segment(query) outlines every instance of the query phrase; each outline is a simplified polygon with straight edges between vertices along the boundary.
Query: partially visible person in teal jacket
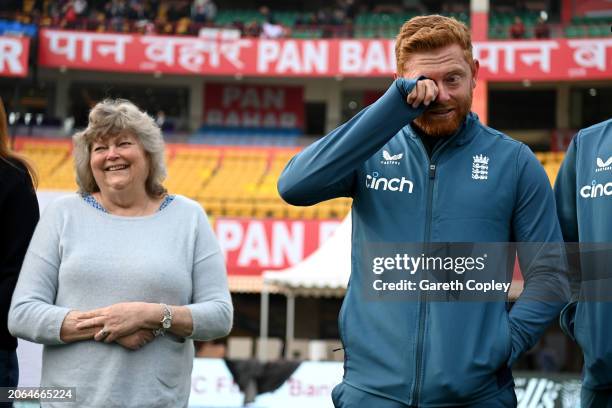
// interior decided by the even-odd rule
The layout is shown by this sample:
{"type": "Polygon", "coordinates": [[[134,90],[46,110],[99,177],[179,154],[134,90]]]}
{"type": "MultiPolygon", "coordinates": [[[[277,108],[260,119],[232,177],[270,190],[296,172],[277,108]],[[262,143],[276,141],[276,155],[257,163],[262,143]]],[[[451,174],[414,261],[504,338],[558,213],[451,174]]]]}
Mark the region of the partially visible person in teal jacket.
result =
{"type": "MultiPolygon", "coordinates": [[[[569,243],[581,242],[582,254],[578,258],[583,274],[575,276],[582,279],[572,279],[572,301],[561,313],[561,326],[567,334],[581,346],[584,354],[584,368],[581,401],[582,407],[612,407],[612,330],[609,326],[612,322],[612,292],[605,296],[600,296],[592,289],[596,287],[605,289],[610,287],[604,280],[584,278],[584,272],[593,275],[603,272],[610,276],[610,268],[607,264],[604,270],[593,270],[602,265],[594,258],[602,254],[605,259],[611,247],[601,243],[612,243],[612,118],[603,122],[579,131],[570,144],[555,183],[555,191],[558,214],[564,239],[569,243]]],[[[599,275],[603,279],[610,277],[599,275]]]]}
{"type": "MultiPolygon", "coordinates": [[[[333,389],[332,398],[336,407],[513,407],[517,404],[510,365],[522,354],[533,346],[570,297],[562,256],[538,258],[518,253],[526,285],[523,292],[509,312],[505,296],[498,302],[427,301],[425,294],[417,299],[374,300],[362,295],[374,270],[363,263],[364,255],[381,243],[530,243],[539,253],[549,242],[553,248],[563,248],[552,189],[544,170],[527,146],[483,125],[470,110],[479,67],[473,56],[469,30],[463,23],[441,16],[420,16],[405,22],[396,40],[397,78],[379,100],[321,139],[304,149],[288,163],[278,182],[279,194],[290,204],[303,206],[338,197],[352,197],[352,272],[338,322],[345,352],[344,381],[333,389]]],[[[512,269],[514,252],[508,262],[495,265],[505,272],[512,269]]]]}

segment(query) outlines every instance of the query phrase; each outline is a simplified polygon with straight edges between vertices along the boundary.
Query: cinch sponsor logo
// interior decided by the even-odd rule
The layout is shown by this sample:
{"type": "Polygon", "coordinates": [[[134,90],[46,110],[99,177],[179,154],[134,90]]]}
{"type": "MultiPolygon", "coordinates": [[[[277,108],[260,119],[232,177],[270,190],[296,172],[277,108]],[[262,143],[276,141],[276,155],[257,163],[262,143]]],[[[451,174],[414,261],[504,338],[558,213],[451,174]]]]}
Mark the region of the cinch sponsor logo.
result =
{"type": "Polygon", "coordinates": [[[580,195],[584,198],[596,198],[604,196],[612,196],[612,181],[604,184],[597,184],[594,179],[590,185],[583,186],[580,190],[580,195]]]}
{"type": "Polygon", "coordinates": [[[404,177],[400,178],[394,178],[388,179],[383,177],[379,177],[378,172],[373,172],[372,175],[367,174],[365,182],[366,188],[373,189],[373,190],[396,191],[403,192],[406,188],[408,193],[412,193],[413,189],[413,182],[409,180],[404,177]]]}
{"type": "Polygon", "coordinates": [[[611,171],[612,169],[612,157],[609,157],[604,163],[603,159],[598,157],[596,161],[597,166],[595,170],[596,172],[607,171],[611,171]]]}

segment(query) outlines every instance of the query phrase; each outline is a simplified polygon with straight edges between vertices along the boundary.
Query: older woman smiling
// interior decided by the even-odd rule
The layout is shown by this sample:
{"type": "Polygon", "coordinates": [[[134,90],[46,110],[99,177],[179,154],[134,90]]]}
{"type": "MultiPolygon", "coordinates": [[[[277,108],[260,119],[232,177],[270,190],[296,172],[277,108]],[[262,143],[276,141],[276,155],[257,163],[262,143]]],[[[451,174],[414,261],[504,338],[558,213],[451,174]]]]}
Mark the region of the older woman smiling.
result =
{"type": "Polygon", "coordinates": [[[231,328],[233,312],[222,254],[205,215],[198,203],[178,195],[168,195],[161,183],[165,176],[164,147],[161,132],[152,119],[127,100],[107,100],[96,105],[90,112],[88,128],[74,136],[75,167],[80,193],[60,199],[49,205],[36,230],[26,257],[12,302],[8,326],[13,335],[44,344],[42,386],[77,387],[77,406],[168,407],[187,406],[193,355],[193,340],[207,340],[226,335],[231,328]]]}

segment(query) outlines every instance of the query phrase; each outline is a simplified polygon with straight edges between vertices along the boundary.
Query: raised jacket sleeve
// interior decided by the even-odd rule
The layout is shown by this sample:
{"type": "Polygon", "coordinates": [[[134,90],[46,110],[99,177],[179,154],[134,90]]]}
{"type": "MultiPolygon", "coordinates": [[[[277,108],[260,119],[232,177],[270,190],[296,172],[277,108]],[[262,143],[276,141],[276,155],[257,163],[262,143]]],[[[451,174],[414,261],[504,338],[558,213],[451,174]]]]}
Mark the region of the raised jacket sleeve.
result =
{"type": "Polygon", "coordinates": [[[25,257],[10,307],[8,323],[9,332],[14,336],[38,343],[52,345],[63,344],[60,338],[60,332],[63,321],[70,309],[54,305],[57,293],[61,246],[60,241],[61,219],[61,213],[53,203],[48,206],[36,228],[25,257]]]}
{"type": "Polygon", "coordinates": [[[524,280],[524,290],[514,305],[509,315],[512,339],[512,353],[509,364],[514,363],[518,357],[533,346],[541,336],[546,328],[557,316],[569,298],[569,288],[567,278],[567,267],[561,233],[555,210],[555,202],[548,178],[542,167],[533,153],[524,144],[519,151],[516,168],[518,180],[513,218],[513,237],[517,243],[517,251],[520,265],[524,280]]]}
{"type": "Polygon", "coordinates": [[[399,131],[422,113],[423,107],[415,109],[406,103],[406,98],[419,79],[397,78],[384,95],[371,105],[365,108],[347,122],[316,142],[312,144],[290,160],[279,178],[278,185],[279,194],[288,204],[307,206],[332,198],[352,196],[354,171],[383,146],[399,131]]]}
{"type": "Polygon", "coordinates": [[[188,337],[198,340],[209,340],[228,335],[232,328],[233,316],[233,308],[228,285],[226,268],[224,258],[219,245],[205,214],[202,211],[198,221],[199,222],[193,269],[193,285],[192,304],[186,306],[191,310],[193,322],[193,333],[188,337]]]}

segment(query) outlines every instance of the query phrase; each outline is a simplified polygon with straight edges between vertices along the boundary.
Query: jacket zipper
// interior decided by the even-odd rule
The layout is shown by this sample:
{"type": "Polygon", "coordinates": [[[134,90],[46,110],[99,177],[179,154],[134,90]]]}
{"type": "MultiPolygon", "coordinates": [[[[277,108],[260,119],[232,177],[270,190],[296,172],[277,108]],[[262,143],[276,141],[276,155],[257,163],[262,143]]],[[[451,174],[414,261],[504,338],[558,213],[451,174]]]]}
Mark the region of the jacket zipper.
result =
{"type": "MultiPolygon", "coordinates": [[[[423,355],[423,348],[426,316],[427,314],[427,293],[422,291],[419,294],[418,332],[416,353],[415,376],[415,383],[412,400],[414,405],[418,406],[420,395],[421,376],[423,355]]],[[[433,195],[433,191],[436,169],[436,164],[430,161],[428,169],[428,182],[426,215],[425,238],[425,244],[427,251],[430,238],[432,211],[431,207],[433,195]]]]}
{"type": "MultiPolygon", "coordinates": [[[[437,168],[437,162],[433,159],[437,159],[440,153],[455,137],[451,137],[438,148],[434,148],[430,157],[425,148],[420,138],[417,143],[428,160],[427,197],[425,235],[425,245],[428,253],[431,239],[432,209],[433,201],[433,192],[437,168]]],[[[418,407],[420,398],[421,379],[421,375],[423,359],[423,348],[427,311],[427,292],[419,292],[419,310],[418,319],[419,317],[415,371],[415,385],[413,389],[412,404],[418,407]]]]}

